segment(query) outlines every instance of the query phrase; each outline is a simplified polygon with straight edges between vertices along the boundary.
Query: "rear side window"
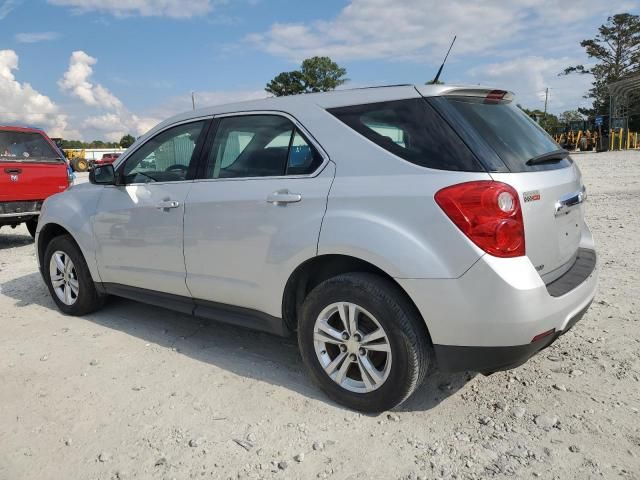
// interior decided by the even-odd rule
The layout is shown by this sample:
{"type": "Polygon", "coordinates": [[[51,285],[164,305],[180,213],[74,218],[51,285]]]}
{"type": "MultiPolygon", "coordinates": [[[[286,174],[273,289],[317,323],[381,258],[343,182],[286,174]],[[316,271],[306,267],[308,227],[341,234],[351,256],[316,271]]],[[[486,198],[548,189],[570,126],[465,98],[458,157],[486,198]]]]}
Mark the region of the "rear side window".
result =
{"type": "Polygon", "coordinates": [[[245,115],[234,117],[223,117],[220,121],[209,157],[205,178],[245,178],[311,174],[322,164],[322,157],[310,144],[291,121],[284,117],[276,115],[245,115]]]}
{"type": "Polygon", "coordinates": [[[59,154],[40,133],[33,132],[0,131],[0,160],[5,161],[31,161],[58,162],[62,161],[59,154]]]}
{"type": "Polygon", "coordinates": [[[518,107],[510,103],[485,102],[483,98],[467,97],[447,97],[446,103],[452,107],[489,145],[497,154],[511,172],[519,172],[554,169],[567,167],[571,164],[571,160],[567,158],[563,159],[559,158],[549,162],[534,164],[526,164],[530,160],[550,152],[559,151],[561,147],[533,120],[518,107]]]}
{"type": "Polygon", "coordinates": [[[461,171],[485,171],[472,153],[453,130],[431,106],[422,99],[403,100],[359,105],[329,109],[328,111],[351,128],[386,150],[410,162],[421,166],[435,169],[461,171]]]}

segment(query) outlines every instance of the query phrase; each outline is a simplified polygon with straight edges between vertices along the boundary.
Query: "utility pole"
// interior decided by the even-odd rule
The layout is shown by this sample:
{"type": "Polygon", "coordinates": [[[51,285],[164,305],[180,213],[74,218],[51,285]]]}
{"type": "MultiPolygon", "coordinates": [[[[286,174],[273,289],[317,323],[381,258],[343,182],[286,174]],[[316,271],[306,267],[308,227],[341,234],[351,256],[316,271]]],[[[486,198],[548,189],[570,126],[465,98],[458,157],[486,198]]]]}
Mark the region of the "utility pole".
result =
{"type": "MultiPolygon", "coordinates": [[[[192,105],[193,110],[195,110],[195,93],[192,91],[191,93],[192,105]]],[[[546,106],[545,109],[546,111],[546,106]]]]}
{"type": "Polygon", "coordinates": [[[545,91],[545,96],[544,113],[544,118],[546,118],[547,110],[548,98],[549,92],[549,88],[547,87],[545,91]]]}

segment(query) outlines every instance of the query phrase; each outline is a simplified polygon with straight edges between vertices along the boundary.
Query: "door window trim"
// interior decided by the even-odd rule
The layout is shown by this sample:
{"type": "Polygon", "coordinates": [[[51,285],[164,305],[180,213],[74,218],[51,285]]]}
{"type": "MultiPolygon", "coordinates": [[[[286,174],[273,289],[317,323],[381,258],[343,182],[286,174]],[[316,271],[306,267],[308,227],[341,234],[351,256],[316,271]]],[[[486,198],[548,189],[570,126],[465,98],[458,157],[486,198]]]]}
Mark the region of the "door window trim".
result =
{"type": "Polygon", "coordinates": [[[273,180],[314,178],[321,174],[330,160],[330,158],[328,154],[304,126],[292,115],[286,112],[277,110],[253,110],[251,111],[243,111],[219,113],[214,115],[208,132],[206,141],[200,153],[199,166],[194,182],[240,181],[253,180],[273,180]],[[318,153],[322,157],[322,161],[314,171],[308,174],[292,175],[264,176],[223,178],[205,178],[211,150],[220,124],[220,120],[225,118],[250,116],[252,115],[260,115],[279,116],[288,119],[294,126],[293,133],[298,130],[306,142],[308,142],[318,153]]]}
{"type": "Polygon", "coordinates": [[[197,177],[202,159],[202,155],[205,145],[206,145],[214,123],[214,118],[212,114],[200,117],[195,117],[179,121],[166,126],[161,129],[156,131],[133,150],[131,152],[127,151],[122,157],[115,168],[117,178],[121,178],[127,161],[139,150],[149,142],[168,130],[182,125],[204,121],[203,127],[194,149],[185,180],[152,182],[141,182],[125,184],[126,183],[116,183],[116,187],[125,187],[133,185],[160,185],[193,182],[197,177]]]}

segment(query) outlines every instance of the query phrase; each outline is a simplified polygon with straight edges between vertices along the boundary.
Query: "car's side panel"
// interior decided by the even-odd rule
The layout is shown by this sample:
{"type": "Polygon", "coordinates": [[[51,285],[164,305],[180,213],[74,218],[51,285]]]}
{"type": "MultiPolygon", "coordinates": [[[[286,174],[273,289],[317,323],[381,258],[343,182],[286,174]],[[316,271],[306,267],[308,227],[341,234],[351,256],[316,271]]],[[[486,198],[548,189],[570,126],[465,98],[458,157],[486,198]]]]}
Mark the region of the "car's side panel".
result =
{"type": "MultiPolygon", "coordinates": [[[[458,173],[440,172],[436,175],[425,169],[412,175],[378,176],[340,176],[340,163],[337,168],[337,174],[331,192],[319,242],[318,254],[345,254],[370,262],[395,278],[458,278],[482,256],[483,252],[464,236],[444,214],[433,199],[435,192],[447,185],[467,181],[489,179],[488,175],[481,173],[458,173]]],[[[397,161],[390,157],[389,162],[397,161]]]]}
{"type": "Polygon", "coordinates": [[[187,200],[184,223],[187,284],[194,298],[250,308],[278,317],[282,316],[282,296],[286,282],[297,266],[316,255],[318,238],[330,187],[334,177],[335,165],[327,161],[324,168],[318,175],[311,177],[268,177],[249,179],[196,180],[187,200]],[[266,201],[271,193],[283,190],[300,194],[302,198],[299,202],[279,205],[266,201]]]}
{"type": "Polygon", "coordinates": [[[60,226],[69,232],[80,247],[94,282],[101,281],[95,257],[95,238],[93,233],[92,222],[100,196],[104,187],[88,184],[83,184],[72,187],[63,193],[49,197],[44,203],[41,212],[37,229],[36,245],[39,245],[39,234],[45,228],[53,224],[60,226]]]}

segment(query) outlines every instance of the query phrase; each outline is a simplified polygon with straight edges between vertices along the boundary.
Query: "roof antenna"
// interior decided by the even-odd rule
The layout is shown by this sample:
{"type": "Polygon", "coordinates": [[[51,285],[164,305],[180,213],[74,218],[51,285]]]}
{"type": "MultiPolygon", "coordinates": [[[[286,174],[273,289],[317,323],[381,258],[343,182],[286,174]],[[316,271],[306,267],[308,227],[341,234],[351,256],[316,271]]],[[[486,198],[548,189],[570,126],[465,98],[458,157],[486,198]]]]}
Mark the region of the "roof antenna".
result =
{"type": "Polygon", "coordinates": [[[457,36],[455,34],[452,42],[444,58],[443,62],[438,71],[435,77],[429,84],[438,84],[439,78],[446,62],[450,52],[456,40],[457,36]]]}

